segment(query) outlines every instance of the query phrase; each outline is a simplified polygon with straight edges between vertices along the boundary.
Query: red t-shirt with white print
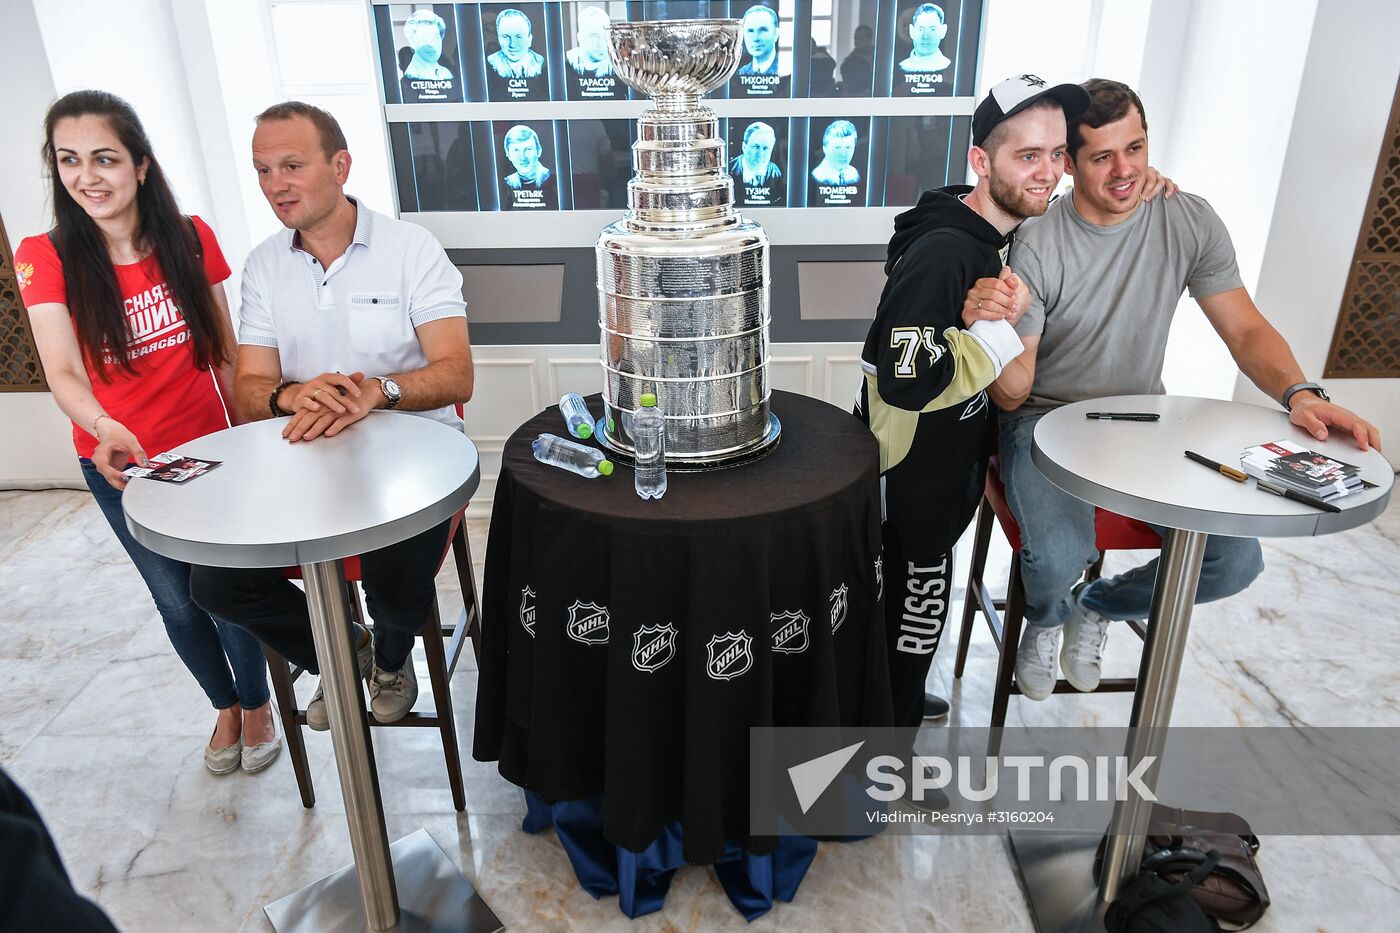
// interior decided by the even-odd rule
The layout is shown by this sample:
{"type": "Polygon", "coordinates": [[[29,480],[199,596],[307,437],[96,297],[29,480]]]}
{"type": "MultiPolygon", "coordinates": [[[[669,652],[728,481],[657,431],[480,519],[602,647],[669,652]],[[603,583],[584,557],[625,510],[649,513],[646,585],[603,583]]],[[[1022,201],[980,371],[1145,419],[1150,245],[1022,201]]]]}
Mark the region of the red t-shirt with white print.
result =
{"type": "MultiPolygon", "coordinates": [[[[137,263],[113,266],[126,311],[129,335],[128,349],[135,375],[105,359],[100,363],[110,381],[104,381],[85,353],[83,357],[94,395],[105,411],[133,432],[149,457],[230,425],[212,370],[197,369],[188,327],[154,254],[137,263]]],[[[58,254],[47,234],[25,238],[15,253],[19,289],[26,307],[47,303],[67,303],[66,283],[58,254]]],[[[210,286],[225,281],[231,273],[212,230],[198,217],[191,217],[201,243],[203,267],[210,286]]],[[[73,437],[78,456],[90,458],[98,445],[86,426],[74,424],[73,437]]]]}

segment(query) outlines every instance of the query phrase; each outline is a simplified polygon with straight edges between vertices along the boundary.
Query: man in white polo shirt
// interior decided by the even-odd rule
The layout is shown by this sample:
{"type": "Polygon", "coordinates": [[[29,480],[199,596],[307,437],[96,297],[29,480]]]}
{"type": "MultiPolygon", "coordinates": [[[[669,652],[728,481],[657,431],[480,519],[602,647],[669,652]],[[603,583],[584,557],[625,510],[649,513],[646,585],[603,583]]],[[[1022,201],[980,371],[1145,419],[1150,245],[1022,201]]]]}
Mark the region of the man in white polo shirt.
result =
{"type": "MultiPolygon", "coordinates": [[[[343,192],[351,162],[342,130],[330,113],[297,101],[270,107],[258,117],[252,149],[262,191],[286,230],[267,239],[252,251],[244,267],[234,402],[246,420],[290,415],[282,434],[291,442],[311,442],[349,430],[373,409],[390,409],[430,418],[461,429],[454,407],[472,396],[473,370],[460,274],[427,230],[374,212],[343,192]]],[[[435,594],[434,572],[448,540],[449,522],[412,538],[361,556],[362,580],[375,632],[357,631],[361,667],[368,679],[373,713],[381,721],[397,721],[412,707],[418,692],[410,656],[415,634],[429,614],[435,594]]],[[[196,567],[190,584],[195,601],[213,615],[244,627],[298,666],[318,672],[304,594],[276,570],[196,567]]],[[[320,687],[306,710],[312,729],[329,728],[320,687]]]]}

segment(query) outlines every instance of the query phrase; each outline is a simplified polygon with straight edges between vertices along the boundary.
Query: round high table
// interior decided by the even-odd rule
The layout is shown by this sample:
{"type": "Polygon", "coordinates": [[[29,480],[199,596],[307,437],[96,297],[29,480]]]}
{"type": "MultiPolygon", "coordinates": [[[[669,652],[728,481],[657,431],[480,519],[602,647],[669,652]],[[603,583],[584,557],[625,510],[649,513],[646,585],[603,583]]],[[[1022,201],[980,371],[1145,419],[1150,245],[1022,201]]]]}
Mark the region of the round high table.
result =
{"type": "Polygon", "coordinates": [[[499,922],[424,829],[389,845],[351,635],[341,559],[397,543],[450,519],[466,503],[479,484],[478,454],[464,433],[427,418],[401,413],[375,412],[338,436],[291,444],[280,435],[288,418],[252,422],[202,437],[180,447],[177,453],[222,464],[182,485],[141,479],[130,481],[122,500],[131,535],[153,551],[188,563],[224,567],[301,566],[355,863],[267,906],[266,911],[277,930],[371,929],[375,930],[498,929],[499,922]]]}
{"type": "MultiPolygon", "coordinates": [[[[535,461],[530,445],[539,433],[567,434],[554,406],[522,425],[505,443],[484,572],[483,641],[473,753],[479,761],[497,761],[503,777],[552,803],[603,796],[597,842],[642,853],[673,826],[689,864],[716,864],[737,847],[759,857],[774,854],[777,841],[748,833],[750,726],[889,725],[891,712],[881,596],[879,462],[876,440],[854,415],[816,399],[775,390],[771,409],[782,420],[782,439],[764,458],[734,468],[671,474],[662,500],[641,500],[629,466],[593,480],[535,461]]],[[[596,416],[602,405],[596,394],[587,402],[596,416]]]]}
{"type": "MultiPolygon", "coordinates": [[[[1165,396],[1122,396],[1069,404],[1044,416],[1033,431],[1032,461],[1057,487],[1096,506],[1166,528],[1125,752],[1130,770],[1149,755],[1160,760],[1181,667],[1207,536],[1298,537],[1334,533],[1366,524],[1386,510],[1395,472],[1379,451],[1362,452],[1348,434],[1331,429],[1328,441],[1318,441],[1291,424],[1283,410],[1214,399],[1165,396]],[[1361,468],[1361,477],[1375,486],[1337,501],[1341,512],[1331,513],[1257,490],[1253,479],[1241,484],[1185,457],[1186,449],[1237,469],[1245,448],[1283,438],[1361,468]],[[1158,413],[1158,422],[1089,420],[1088,411],[1158,413]]],[[[1011,833],[1012,846],[1040,933],[1102,930],[1105,908],[1139,870],[1153,802],[1132,794],[1116,805],[1108,833],[1100,886],[1095,890],[1092,867],[1098,839],[1039,832],[1011,833]]]]}

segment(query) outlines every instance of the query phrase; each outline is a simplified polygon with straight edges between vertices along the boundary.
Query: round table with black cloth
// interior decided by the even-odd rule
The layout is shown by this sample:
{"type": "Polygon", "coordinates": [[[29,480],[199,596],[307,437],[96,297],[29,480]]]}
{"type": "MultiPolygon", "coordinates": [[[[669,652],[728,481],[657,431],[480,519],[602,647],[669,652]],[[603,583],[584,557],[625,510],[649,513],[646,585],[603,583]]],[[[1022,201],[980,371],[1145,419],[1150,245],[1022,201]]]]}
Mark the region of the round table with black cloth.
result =
{"type": "MultiPolygon", "coordinates": [[[[477,760],[498,760],[502,776],[551,802],[604,795],[603,834],[613,844],[640,853],[670,824],[681,824],[685,861],[713,864],[736,839],[752,855],[774,851],[775,839],[748,836],[749,728],[754,726],[891,725],[890,690],[881,615],[880,516],[877,442],[852,414],[810,397],[774,391],[772,408],[783,424],[776,450],[754,464],[700,473],[670,473],[664,499],[647,501],[636,496],[630,467],[593,481],[535,461],[529,444],[541,433],[567,434],[556,406],[522,424],[506,443],[493,508],[485,568],[483,642],[474,748],[477,760]]],[[[602,412],[599,395],[587,400],[594,417],[602,412]]]]}

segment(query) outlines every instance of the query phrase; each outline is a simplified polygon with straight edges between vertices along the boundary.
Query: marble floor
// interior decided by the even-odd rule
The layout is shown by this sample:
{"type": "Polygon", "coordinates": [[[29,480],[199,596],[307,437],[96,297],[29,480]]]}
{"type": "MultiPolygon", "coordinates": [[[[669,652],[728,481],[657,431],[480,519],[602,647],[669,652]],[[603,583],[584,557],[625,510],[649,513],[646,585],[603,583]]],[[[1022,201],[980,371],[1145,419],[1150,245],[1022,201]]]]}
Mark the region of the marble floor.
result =
{"type": "MultiPolygon", "coordinates": [[[[350,849],[328,736],[307,733],[319,803],[303,810],[286,755],[262,775],[211,776],[200,760],[214,718],[200,691],[173,654],[142,584],[85,491],[0,492],[0,665],[0,763],[28,790],[47,819],[73,880],[127,931],[268,931],[263,905],[350,861],[350,849]]],[[[1174,721],[1181,725],[1278,724],[1400,726],[1400,677],[1387,644],[1400,606],[1400,499],[1380,521],[1329,539],[1265,542],[1267,571],[1246,595],[1196,612],[1174,721]]],[[[487,764],[464,761],[468,813],[453,813],[436,731],[373,730],[391,839],[426,827],[512,930],[682,931],[744,929],[710,870],[696,867],[679,872],[663,912],[632,922],[621,916],[614,899],[595,901],[578,887],[555,836],[521,834],[522,796],[487,764]]],[[[1004,841],[995,837],[886,837],[822,848],[797,898],[750,925],[753,930],[1029,931],[1033,929],[1004,841]]],[[[1258,856],[1275,903],[1259,932],[1393,930],[1400,908],[1400,841],[1393,837],[1270,837],[1258,856]]],[[[963,682],[952,681],[953,638],[941,650],[930,686],[952,697],[957,722],[986,724],[995,659],[989,637],[979,629],[963,682]]],[[[1011,701],[1012,723],[1126,723],[1131,699],[1112,695],[1011,701]]],[[[470,749],[477,675],[467,651],[452,685],[462,748],[470,749]]],[[[1106,674],[1134,674],[1138,647],[1121,637],[1109,646],[1106,674]]],[[[438,581],[445,614],[461,607],[450,571],[438,581]]],[[[473,555],[484,557],[485,520],[471,522],[473,555]]],[[[1006,554],[999,553],[991,579],[1004,578],[1006,554]]]]}

